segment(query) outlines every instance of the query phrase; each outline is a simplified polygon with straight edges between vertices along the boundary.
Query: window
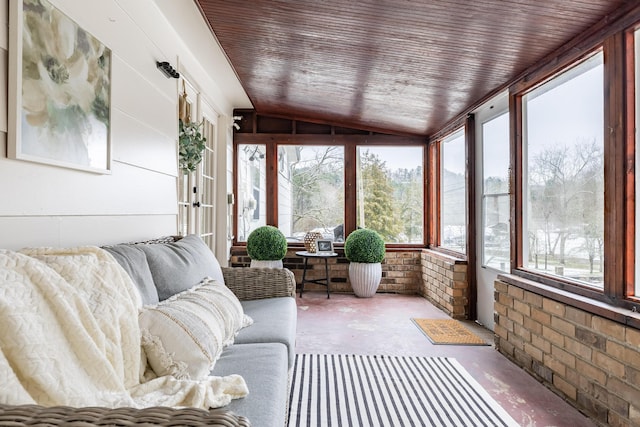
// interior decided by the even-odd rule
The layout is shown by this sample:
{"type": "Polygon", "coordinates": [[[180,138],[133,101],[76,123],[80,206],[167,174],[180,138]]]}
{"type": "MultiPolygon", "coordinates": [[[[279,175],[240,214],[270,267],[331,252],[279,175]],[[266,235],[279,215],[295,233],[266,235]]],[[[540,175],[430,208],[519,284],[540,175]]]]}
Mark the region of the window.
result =
{"type": "Polygon", "coordinates": [[[466,253],[467,238],[466,234],[467,226],[467,195],[466,170],[465,134],[463,129],[443,139],[441,147],[441,187],[440,191],[441,221],[441,228],[440,232],[441,238],[440,246],[457,252],[466,253]]]}
{"type": "Polygon", "coordinates": [[[287,145],[278,145],[278,226],[289,241],[301,242],[308,231],[318,231],[337,242],[344,241],[344,150],[343,146],[287,145]]]}
{"type": "Polygon", "coordinates": [[[377,231],[387,243],[403,243],[416,244],[423,243],[424,188],[423,169],[423,147],[398,147],[358,146],[356,169],[357,175],[356,190],[357,210],[356,223],[358,227],[369,228],[377,231]]]}
{"type": "Polygon", "coordinates": [[[604,142],[603,53],[598,53],[587,60],[538,87],[523,97],[523,198],[523,267],[537,272],[561,277],[603,288],[604,244],[604,142]]]}
{"type": "Polygon", "coordinates": [[[504,271],[510,271],[510,206],[509,183],[509,113],[504,113],[482,124],[482,165],[483,169],[482,198],[482,265],[504,271]]]}
{"type": "Polygon", "coordinates": [[[515,160],[515,241],[519,244],[513,249],[516,266],[513,274],[615,306],[637,310],[640,306],[638,297],[640,272],[636,256],[640,247],[637,237],[638,217],[637,198],[638,132],[636,128],[640,103],[637,95],[640,79],[640,65],[639,32],[635,28],[606,35],[599,45],[592,46],[577,60],[574,53],[560,61],[555,73],[541,81],[523,80],[511,88],[520,88],[511,99],[514,110],[515,160]]]}
{"type": "Polygon", "coordinates": [[[309,231],[321,232],[325,238],[341,244],[350,232],[360,227],[377,230],[390,245],[425,247],[425,181],[424,170],[426,142],[425,137],[378,134],[368,131],[324,125],[260,115],[248,110],[236,110],[235,114],[243,117],[234,137],[234,184],[235,200],[234,243],[244,243],[253,229],[266,224],[278,227],[292,244],[301,244],[309,231]]]}
{"type": "Polygon", "coordinates": [[[252,231],[257,228],[266,224],[266,168],[265,155],[266,147],[263,145],[243,145],[238,146],[237,166],[238,192],[237,190],[238,216],[237,239],[244,242],[252,231]]]}

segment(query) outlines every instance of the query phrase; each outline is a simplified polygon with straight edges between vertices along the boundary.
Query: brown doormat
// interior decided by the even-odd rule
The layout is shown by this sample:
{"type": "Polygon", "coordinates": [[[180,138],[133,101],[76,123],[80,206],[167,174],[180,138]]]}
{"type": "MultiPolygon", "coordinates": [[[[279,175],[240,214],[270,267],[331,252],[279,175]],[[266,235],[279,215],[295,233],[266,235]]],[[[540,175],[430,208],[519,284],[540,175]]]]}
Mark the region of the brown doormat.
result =
{"type": "Polygon", "coordinates": [[[412,318],[411,320],[420,328],[433,344],[464,345],[490,345],[485,341],[470,331],[459,321],[452,319],[422,319],[412,318]]]}

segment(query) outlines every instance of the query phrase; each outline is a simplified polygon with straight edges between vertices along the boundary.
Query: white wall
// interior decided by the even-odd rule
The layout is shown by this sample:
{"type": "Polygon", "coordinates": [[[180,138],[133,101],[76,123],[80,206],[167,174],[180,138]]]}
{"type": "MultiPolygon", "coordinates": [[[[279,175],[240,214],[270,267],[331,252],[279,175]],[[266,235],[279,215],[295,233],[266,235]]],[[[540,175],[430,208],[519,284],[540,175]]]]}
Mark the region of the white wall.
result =
{"type": "MultiPolygon", "coordinates": [[[[156,237],[177,233],[177,162],[176,157],[178,88],[176,79],[167,79],[156,67],[156,61],[168,61],[196,82],[203,95],[224,119],[220,124],[229,123],[233,108],[248,108],[250,103],[222,52],[203,21],[193,1],[154,0],[49,0],[57,7],[112,50],[111,134],[112,154],[112,174],[102,175],[6,158],[7,104],[6,90],[8,41],[7,32],[0,34],[0,248],[15,249],[26,246],[70,246],[84,244],[105,244],[156,237]]],[[[227,138],[219,138],[219,153],[225,157],[232,136],[231,132],[221,131],[227,138]]],[[[14,0],[0,0],[0,20],[8,29],[8,2],[14,0]]],[[[224,167],[221,172],[224,187],[229,176],[224,167]]],[[[226,204],[226,192],[219,191],[220,203],[226,204]]],[[[226,230],[226,224],[218,224],[217,230],[226,230]]]]}

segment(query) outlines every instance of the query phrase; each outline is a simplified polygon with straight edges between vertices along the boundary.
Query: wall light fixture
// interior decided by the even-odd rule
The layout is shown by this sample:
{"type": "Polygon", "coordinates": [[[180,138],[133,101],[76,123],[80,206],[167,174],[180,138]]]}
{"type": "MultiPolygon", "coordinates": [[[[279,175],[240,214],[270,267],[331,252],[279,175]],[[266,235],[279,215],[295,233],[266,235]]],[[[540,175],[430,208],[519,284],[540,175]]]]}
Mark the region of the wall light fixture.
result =
{"type": "Polygon", "coordinates": [[[173,68],[169,62],[161,62],[157,61],[156,64],[158,69],[168,78],[179,78],[180,74],[173,68]]]}

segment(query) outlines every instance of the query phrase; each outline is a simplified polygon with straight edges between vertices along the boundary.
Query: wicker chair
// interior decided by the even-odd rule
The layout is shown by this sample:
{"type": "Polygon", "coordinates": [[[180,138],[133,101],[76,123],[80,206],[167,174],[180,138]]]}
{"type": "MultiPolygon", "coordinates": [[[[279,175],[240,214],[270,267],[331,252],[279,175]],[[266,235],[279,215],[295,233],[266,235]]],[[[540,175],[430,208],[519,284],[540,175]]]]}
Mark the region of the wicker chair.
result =
{"type": "Polygon", "coordinates": [[[296,285],[295,276],[290,270],[286,269],[253,268],[247,267],[222,267],[225,284],[240,300],[247,300],[280,297],[295,297],[296,285]]]}
{"type": "MultiPolygon", "coordinates": [[[[247,427],[251,425],[248,419],[221,408],[206,411],[194,408],[177,409],[166,407],[154,407],[142,409],[126,408],[113,409],[98,407],[75,408],[62,406],[48,407],[33,405],[10,406],[0,404],[0,426],[73,426],[77,427],[96,426],[192,426],[196,427],[203,426],[247,427]]],[[[295,297],[295,278],[292,272],[286,269],[236,268],[223,268],[225,283],[241,300],[290,296],[295,297]]]]}
{"type": "Polygon", "coordinates": [[[0,426],[74,426],[78,427],[95,426],[207,426],[242,427],[249,427],[251,423],[245,418],[223,409],[218,409],[207,411],[194,408],[175,409],[166,407],[154,407],[142,409],[126,408],[113,409],[98,407],[75,408],[62,406],[52,407],[46,407],[34,405],[9,406],[0,404],[0,426]]]}

